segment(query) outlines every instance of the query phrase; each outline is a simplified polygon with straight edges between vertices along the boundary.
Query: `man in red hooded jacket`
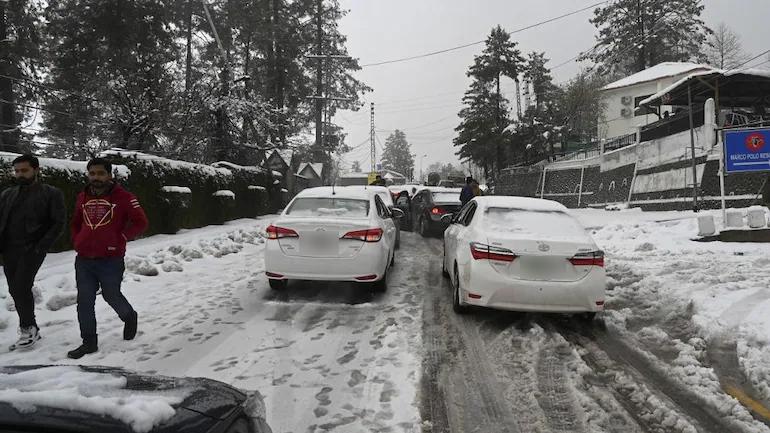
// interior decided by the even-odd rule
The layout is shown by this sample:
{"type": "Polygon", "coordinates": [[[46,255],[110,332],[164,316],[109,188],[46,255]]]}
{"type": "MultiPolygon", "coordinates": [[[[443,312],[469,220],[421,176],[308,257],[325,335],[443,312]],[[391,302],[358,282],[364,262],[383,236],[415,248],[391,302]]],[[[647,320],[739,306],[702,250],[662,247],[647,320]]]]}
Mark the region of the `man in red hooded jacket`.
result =
{"type": "Polygon", "coordinates": [[[127,241],[135,238],[147,228],[148,220],[136,197],[113,181],[111,162],[97,157],[87,163],[89,183],[83,192],[79,193],[71,225],[72,240],[77,254],[75,266],[76,271],[78,320],[83,341],[82,345],[68,353],[68,357],[76,359],[98,350],[97,326],[94,308],[98,289],[102,290],[103,298],[115,311],[124,323],[124,340],[132,340],[137,333],[137,314],[120,290],[125,267],[124,260],[127,241]]]}

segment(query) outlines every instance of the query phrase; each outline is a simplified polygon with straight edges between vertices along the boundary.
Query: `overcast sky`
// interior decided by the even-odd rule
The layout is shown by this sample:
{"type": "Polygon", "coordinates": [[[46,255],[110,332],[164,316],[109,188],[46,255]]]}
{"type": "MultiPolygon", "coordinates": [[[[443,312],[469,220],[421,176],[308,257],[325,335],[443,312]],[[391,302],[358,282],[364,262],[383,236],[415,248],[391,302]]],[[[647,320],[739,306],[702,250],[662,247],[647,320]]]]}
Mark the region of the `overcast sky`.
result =
{"type": "MultiPolygon", "coordinates": [[[[416,173],[420,168],[420,156],[428,154],[423,160],[424,167],[437,161],[458,163],[451,143],[458,121],[457,114],[461,107],[461,98],[469,83],[465,72],[485,45],[479,44],[467,48],[407,62],[365,67],[356,76],[375,90],[363,96],[367,107],[357,112],[341,111],[334,120],[348,132],[347,142],[351,147],[367,142],[343,158],[342,168],[348,168],[354,160],[359,160],[364,171],[369,169],[369,103],[374,102],[377,134],[382,144],[393,129],[404,130],[416,156],[416,173]]],[[[343,7],[351,11],[340,23],[342,33],[348,35],[348,51],[363,65],[417,55],[483,40],[494,26],[500,23],[508,32],[595,4],[598,0],[340,0],[343,7]]],[[[551,67],[567,61],[593,46],[595,38],[595,29],[588,21],[593,15],[591,9],[578,14],[512,35],[523,53],[544,51],[551,67]]],[[[706,7],[703,18],[711,28],[722,20],[741,36],[746,52],[757,54],[770,48],[770,27],[766,24],[770,16],[770,0],[704,0],[706,7]]],[[[552,71],[558,84],[567,81],[579,72],[581,66],[573,61],[552,71]]],[[[505,83],[505,92],[513,89],[512,83],[505,83]]],[[[513,102],[516,96],[509,94],[508,98],[513,102]]],[[[378,159],[383,149],[378,145],[378,159]]]]}

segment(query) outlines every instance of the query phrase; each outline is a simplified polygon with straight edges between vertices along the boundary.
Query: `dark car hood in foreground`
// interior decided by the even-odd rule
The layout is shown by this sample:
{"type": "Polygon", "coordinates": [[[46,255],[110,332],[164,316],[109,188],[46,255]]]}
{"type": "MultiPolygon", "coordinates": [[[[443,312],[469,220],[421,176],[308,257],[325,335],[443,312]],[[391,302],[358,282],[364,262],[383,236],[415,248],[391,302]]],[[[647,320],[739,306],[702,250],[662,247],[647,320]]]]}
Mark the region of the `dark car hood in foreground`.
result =
{"type": "MultiPolygon", "coordinates": [[[[146,392],[183,389],[188,391],[188,395],[180,405],[173,405],[177,412],[171,419],[153,429],[152,433],[206,432],[220,420],[224,419],[234,411],[240,408],[247,396],[239,390],[221,382],[205,378],[178,378],[163,376],[149,376],[119,368],[94,366],[79,366],[83,371],[121,376],[127,379],[126,389],[146,392]]],[[[24,413],[17,410],[11,404],[0,402],[0,430],[9,425],[22,425],[33,426],[41,432],[134,432],[129,426],[113,418],[87,413],[38,406],[34,412],[24,413]]],[[[45,365],[17,366],[0,367],[0,373],[9,374],[49,367],[45,365]]]]}

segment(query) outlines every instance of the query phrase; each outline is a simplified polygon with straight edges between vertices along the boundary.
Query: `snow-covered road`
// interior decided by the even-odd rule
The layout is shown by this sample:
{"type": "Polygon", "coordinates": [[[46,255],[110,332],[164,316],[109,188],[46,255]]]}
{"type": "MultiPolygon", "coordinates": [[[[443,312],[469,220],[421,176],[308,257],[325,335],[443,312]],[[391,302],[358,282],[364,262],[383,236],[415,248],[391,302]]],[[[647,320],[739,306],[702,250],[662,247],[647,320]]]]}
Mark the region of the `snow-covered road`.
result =
{"type": "MultiPolygon", "coordinates": [[[[128,343],[121,339],[122,323],[103,301],[97,301],[101,351],[80,360],[84,364],[114,365],[141,371],[180,376],[205,376],[265,394],[269,421],[275,432],[726,432],[769,432],[770,372],[770,246],[691,242],[696,222],[686,213],[575,211],[607,253],[608,299],[604,318],[591,326],[571,317],[486,311],[459,317],[452,312],[449,284],[441,275],[441,240],[402,232],[402,245],[385,294],[375,295],[350,284],[293,283],[283,292],[270,291],[263,274],[263,232],[271,217],[188,231],[172,236],[157,236],[130,243],[125,293],[140,314],[139,336],[128,343]]],[[[38,318],[44,338],[32,352],[0,353],[0,364],[70,364],[65,352],[79,343],[72,252],[49,255],[35,283],[39,290],[38,318]]],[[[0,341],[9,343],[15,339],[16,313],[0,308],[0,341]]],[[[3,280],[0,294],[10,306],[3,280]]]]}

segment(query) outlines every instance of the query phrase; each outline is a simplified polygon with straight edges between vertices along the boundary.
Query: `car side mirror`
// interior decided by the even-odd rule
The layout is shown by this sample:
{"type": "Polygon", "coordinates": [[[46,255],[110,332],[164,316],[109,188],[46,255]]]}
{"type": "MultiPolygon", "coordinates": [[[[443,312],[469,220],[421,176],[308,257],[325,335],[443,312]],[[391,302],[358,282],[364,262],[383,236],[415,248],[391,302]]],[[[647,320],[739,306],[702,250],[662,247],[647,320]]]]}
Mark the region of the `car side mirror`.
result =
{"type": "Polygon", "coordinates": [[[451,214],[446,214],[441,216],[440,220],[444,223],[450,224],[453,222],[454,214],[449,213],[451,214]]]}
{"type": "Polygon", "coordinates": [[[394,207],[390,207],[390,210],[394,217],[397,218],[403,218],[405,217],[405,213],[401,209],[394,207]]]}

